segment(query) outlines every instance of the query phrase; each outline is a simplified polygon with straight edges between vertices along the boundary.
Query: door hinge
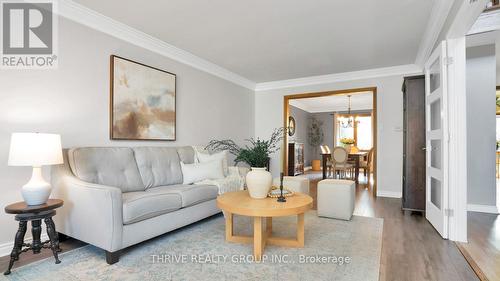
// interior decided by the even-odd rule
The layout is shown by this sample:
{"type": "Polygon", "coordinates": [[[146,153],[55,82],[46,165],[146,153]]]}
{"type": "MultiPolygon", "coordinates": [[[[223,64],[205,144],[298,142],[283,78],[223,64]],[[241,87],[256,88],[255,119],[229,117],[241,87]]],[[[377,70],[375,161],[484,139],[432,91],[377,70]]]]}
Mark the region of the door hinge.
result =
{"type": "Polygon", "coordinates": [[[444,58],[444,62],[446,65],[450,65],[454,63],[454,58],[452,57],[446,57],[444,58]]]}
{"type": "Polygon", "coordinates": [[[454,212],[453,209],[445,209],[445,215],[448,217],[452,217],[454,216],[454,212]]]}

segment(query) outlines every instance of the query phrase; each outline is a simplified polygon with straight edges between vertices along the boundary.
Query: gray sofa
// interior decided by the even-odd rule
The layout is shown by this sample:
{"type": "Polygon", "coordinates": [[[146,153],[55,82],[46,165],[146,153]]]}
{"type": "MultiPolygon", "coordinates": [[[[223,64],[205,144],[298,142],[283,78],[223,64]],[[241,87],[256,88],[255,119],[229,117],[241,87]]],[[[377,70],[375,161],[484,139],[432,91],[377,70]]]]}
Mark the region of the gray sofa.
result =
{"type": "Polygon", "coordinates": [[[182,185],[183,180],[180,163],[194,163],[195,152],[192,147],[89,147],[64,150],[64,164],[52,167],[51,179],[53,190],[52,197],[62,199],[66,202],[54,218],[58,232],[96,246],[106,251],[106,261],[110,264],[117,262],[122,249],[221,212],[216,206],[218,188],[213,185],[182,185]]]}

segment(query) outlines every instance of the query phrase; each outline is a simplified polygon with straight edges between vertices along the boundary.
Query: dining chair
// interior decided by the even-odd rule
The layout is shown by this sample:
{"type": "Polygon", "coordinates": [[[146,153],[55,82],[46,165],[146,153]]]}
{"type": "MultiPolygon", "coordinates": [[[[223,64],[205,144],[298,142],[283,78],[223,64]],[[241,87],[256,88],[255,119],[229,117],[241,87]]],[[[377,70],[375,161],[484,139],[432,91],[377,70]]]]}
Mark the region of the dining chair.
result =
{"type": "Polygon", "coordinates": [[[374,148],[371,148],[368,153],[366,161],[363,161],[365,160],[360,161],[360,169],[362,168],[364,171],[364,176],[367,177],[368,175],[367,181],[368,185],[370,184],[370,180],[371,176],[370,175],[373,169],[373,164],[374,148]]]}
{"type": "Polygon", "coordinates": [[[349,171],[349,173],[351,180],[354,174],[354,165],[351,164],[347,162],[348,160],[348,156],[349,154],[345,148],[340,146],[336,146],[338,147],[334,147],[332,152],[331,159],[331,169],[333,170],[334,176],[334,177],[338,174],[340,178],[347,178],[347,174],[349,171]]]}
{"type": "Polygon", "coordinates": [[[500,178],[500,151],[496,151],[496,178],[500,178]]]}

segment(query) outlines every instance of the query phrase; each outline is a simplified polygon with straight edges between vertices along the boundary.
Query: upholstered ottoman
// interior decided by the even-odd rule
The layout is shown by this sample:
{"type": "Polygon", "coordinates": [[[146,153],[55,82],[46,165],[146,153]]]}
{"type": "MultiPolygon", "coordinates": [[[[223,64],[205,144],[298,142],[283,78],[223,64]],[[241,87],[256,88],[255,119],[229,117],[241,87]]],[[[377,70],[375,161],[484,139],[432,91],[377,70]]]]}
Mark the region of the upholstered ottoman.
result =
{"type": "Polygon", "coordinates": [[[326,217],[345,220],[350,220],[353,214],[355,198],[355,182],[350,180],[328,179],[319,181],[317,189],[317,212],[318,216],[326,217]]]}
{"type": "MultiPolygon", "coordinates": [[[[300,192],[305,194],[309,194],[309,179],[305,178],[306,177],[294,176],[285,176],[283,179],[283,186],[288,189],[294,192],[300,192]]],[[[280,179],[276,177],[273,181],[273,185],[279,187],[280,183],[280,179]]]]}

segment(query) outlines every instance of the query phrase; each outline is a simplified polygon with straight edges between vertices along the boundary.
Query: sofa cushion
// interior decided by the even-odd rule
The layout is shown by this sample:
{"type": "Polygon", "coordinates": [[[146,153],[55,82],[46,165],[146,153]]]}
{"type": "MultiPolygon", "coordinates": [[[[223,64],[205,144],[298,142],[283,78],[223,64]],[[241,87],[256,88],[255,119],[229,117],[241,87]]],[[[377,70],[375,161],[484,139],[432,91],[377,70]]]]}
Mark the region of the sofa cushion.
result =
{"type": "Polygon", "coordinates": [[[183,147],[178,147],[177,149],[180,160],[181,161],[186,164],[191,164],[195,162],[195,151],[193,147],[191,146],[185,146],[183,147]]]}
{"type": "Polygon", "coordinates": [[[99,184],[116,187],[120,188],[123,192],[139,191],[143,191],[145,188],[135,160],[132,148],[110,147],[87,147],[85,148],[73,148],[68,151],[68,158],[71,170],[75,176],[84,181],[99,184]]]}
{"type": "Polygon", "coordinates": [[[216,198],[218,194],[218,188],[214,185],[173,185],[169,186],[163,186],[152,188],[147,190],[147,192],[169,192],[174,194],[178,194],[181,198],[182,203],[182,207],[188,207],[203,202],[211,200],[216,198]]]}
{"type": "Polygon", "coordinates": [[[209,162],[216,160],[218,160],[222,161],[222,166],[224,174],[224,176],[228,176],[228,161],[227,154],[228,156],[228,151],[224,150],[225,151],[221,151],[210,154],[209,153],[205,153],[198,151],[196,153],[196,157],[200,163],[204,163],[209,162]]]}
{"type": "Polygon", "coordinates": [[[224,175],[222,162],[219,158],[219,160],[215,160],[210,162],[200,163],[186,164],[181,161],[181,168],[183,176],[183,184],[190,184],[201,181],[209,179],[220,179],[225,177],[224,175]]]}
{"type": "Polygon", "coordinates": [[[171,192],[168,188],[153,188],[146,191],[122,193],[123,207],[123,224],[129,224],[141,221],[180,209],[182,206],[181,195],[175,192],[171,192]]]}
{"type": "Polygon", "coordinates": [[[181,184],[183,180],[180,163],[180,160],[177,147],[136,147],[133,148],[141,178],[146,188],[168,185],[181,184]]]}

